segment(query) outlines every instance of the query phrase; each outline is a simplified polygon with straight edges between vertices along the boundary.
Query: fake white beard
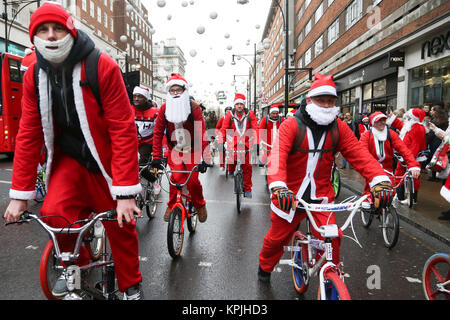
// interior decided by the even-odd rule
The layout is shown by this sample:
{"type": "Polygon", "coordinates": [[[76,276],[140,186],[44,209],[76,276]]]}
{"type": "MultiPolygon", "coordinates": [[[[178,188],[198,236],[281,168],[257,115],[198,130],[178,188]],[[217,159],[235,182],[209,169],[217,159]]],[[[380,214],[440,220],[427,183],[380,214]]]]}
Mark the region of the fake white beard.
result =
{"type": "Polygon", "coordinates": [[[380,131],[373,127],[371,129],[374,136],[378,141],[386,141],[387,137],[387,127],[385,127],[383,131],[380,131]]]}
{"type": "Polygon", "coordinates": [[[403,140],[406,134],[411,130],[412,126],[412,125],[417,122],[412,121],[414,120],[408,119],[409,120],[405,121],[399,135],[402,140],[403,140]]]}
{"type": "Polygon", "coordinates": [[[322,126],[327,125],[334,121],[340,112],[340,107],[336,107],[327,108],[321,107],[315,104],[316,103],[311,103],[306,106],[306,111],[313,121],[322,126]]]}
{"type": "Polygon", "coordinates": [[[168,93],[166,99],[166,108],[165,113],[166,119],[170,122],[174,123],[178,123],[186,121],[191,111],[190,103],[189,94],[188,90],[186,90],[179,96],[173,96],[168,93]]]}
{"type": "Polygon", "coordinates": [[[43,57],[43,58],[52,63],[58,64],[63,62],[68,56],[72,48],[74,41],[73,37],[69,32],[63,39],[55,41],[49,41],[41,39],[35,35],[33,39],[37,50],[43,57]],[[46,47],[56,47],[56,49],[51,49],[46,47]]]}

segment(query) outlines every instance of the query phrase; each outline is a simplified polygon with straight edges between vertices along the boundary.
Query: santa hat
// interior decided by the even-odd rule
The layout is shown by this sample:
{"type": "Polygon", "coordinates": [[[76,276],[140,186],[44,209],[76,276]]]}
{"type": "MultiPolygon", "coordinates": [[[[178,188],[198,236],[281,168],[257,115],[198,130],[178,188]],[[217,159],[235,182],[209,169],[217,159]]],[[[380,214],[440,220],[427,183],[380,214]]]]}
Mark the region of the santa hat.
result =
{"type": "Polygon", "coordinates": [[[65,27],[70,34],[77,40],[77,33],[72,16],[59,4],[55,2],[46,2],[35,11],[32,15],[30,19],[29,30],[29,35],[31,43],[35,43],[33,41],[38,26],[44,23],[53,22],[58,23],[65,27]]]}
{"type": "Polygon", "coordinates": [[[443,185],[440,191],[440,195],[447,201],[450,202],[450,174],[447,178],[444,187],[443,185]]]}
{"type": "Polygon", "coordinates": [[[178,85],[183,87],[186,89],[188,86],[188,84],[186,80],[178,73],[172,73],[166,84],[166,88],[168,92],[173,85],[178,85]]]}
{"type": "Polygon", "coordinates": [[[374,125],[374,123],[384,118],[388,119],[387,118],[387,117],[384,113],[380,112],[376,112],[372,114],[371,113],[370,119],[370,123],[373,127],[374,125]]]}
{"type": "Polygon", "coordinates": [[[308,94],[307,97],[312,97],[324,95],[329,95],[336,96],[337,98],[337,93],[336,86],[333,80],[333,75],[325,76],[319,73],[315,73],[314,78],[313,84],[312,84],[308,94]]]}
{"type": "Polygon", "coordinates": [[[140,94],[146,98],[148,100],[149,100],[151,96],[150,91],[148,88],[141,86],[136,86],[133,91],[133,95],[136,94],[140,94]]]}
{"type": "Polygon", "coordinates": [[[244,95],[239,93],[236,93],[234,101],[234,105],[238,104],[236,103],[241,103],[245,105],[245,103],[246,99],[244,95]]]}
{"type": "Polygon", "coordinates": [[[418,108],[413,108],[415,109],[411,109],[407,112],[411,119],[415,122],[422,122],[426,115],[426,114],[423,110],[418,108]]]}
{"type": "Polygon", "coordinates": [[[277,105],[272,105],[270,108],[269,113],[270,115],[270,113],[275,111],[278,112],[279,112],[279,109],[277,105]]]}
{"type": "Polygon", "coordinates": [[[32,48],[26,48],[25,51],[25,55],[21,63],[21,67],[20,67],[22,71],[26,71],[37,59],[36,57],[36,53],[34,49],[34,46],[30,47],[32,48]]]}
{"type": "Polygon", "coordinates": [[[365,116],[362,118],[362,121],[367,121],[365,120],[369,121],[369,117],[365,116]]]}
{"type": "Polygon", "coordinates": [[[290,111],[289,111],[286,116],[286,118],[288,118],[294,116],[294,115],[296,111],[295,109],[290,111]]]}

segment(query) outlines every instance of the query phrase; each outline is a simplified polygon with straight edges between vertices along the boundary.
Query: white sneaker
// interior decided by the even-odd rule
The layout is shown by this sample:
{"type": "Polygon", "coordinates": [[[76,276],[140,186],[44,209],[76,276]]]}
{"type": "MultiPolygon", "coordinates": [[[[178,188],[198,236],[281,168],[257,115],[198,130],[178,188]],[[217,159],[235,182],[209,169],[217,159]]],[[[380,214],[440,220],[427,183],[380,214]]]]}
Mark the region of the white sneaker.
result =
{"type": "Polygon", "coordinates": [[[368,210],[371,209],[371,204],[367,201],[363,201],[361,204],[362,209],[368,210]]]}
{"type": "Polygon", "coordinates": [[[406,199],[404,200],[399,200],[400,203],[404,205],[408,205],[408,200],[406,199]]]}
{"type": "Polygon", "coordinates": [[[159,195],[161,191],[161,185],[160,187],[159,183],[158,183],[154,185],[154,191],[155,195],[159,195]]]}

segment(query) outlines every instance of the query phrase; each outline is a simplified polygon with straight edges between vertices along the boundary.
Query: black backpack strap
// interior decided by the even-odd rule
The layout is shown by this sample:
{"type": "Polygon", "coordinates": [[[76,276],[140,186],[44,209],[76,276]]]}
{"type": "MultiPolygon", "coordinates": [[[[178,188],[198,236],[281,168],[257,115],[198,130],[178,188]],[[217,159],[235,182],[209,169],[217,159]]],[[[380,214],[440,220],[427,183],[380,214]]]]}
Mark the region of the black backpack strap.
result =
{"type": "Polygon", "coordinates": [[[84,82],[80,81],[80,86],[88,85],[91,90],[99,106],[102,107],[99,84],[98,71],[98,64],[101,53],[97,48],[94,48],[85,59],[85,65],[86,81],[84,82]]]}
{"type": "Polygon", "coordinates": [[[33,71],[33,75],[35,87],[35,92],[37,99],[37,106],[39,114],[40,114],[40,107],[39,100],[40,102],[39,85],[39,71],[40,67],[39,67],[38,63],[35,63],[33,71]]]}

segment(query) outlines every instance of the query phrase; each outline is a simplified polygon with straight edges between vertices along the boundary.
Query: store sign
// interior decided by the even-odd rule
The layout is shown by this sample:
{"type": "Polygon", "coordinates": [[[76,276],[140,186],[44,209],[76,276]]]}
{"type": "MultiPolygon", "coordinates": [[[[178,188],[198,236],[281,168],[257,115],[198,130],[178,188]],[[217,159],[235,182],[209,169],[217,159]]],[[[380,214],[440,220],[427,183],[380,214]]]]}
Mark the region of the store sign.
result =
{"type": "Polygon", "coordinates": [[[393,51],[388,54],[388,62],[387,67],[403,67],[405,62],[405,57],[404,52],[397,51],[393,51]]]}
{"type": "Polygon", "coordinates": [[[449,41],[450,31],[448,31],[446,35],[442,34],[435,37],[427,41],[422,44],[421,59],[425,59],[426,57],[430,57],[434,55],[438,55],[446,50],[450,50],[450,46],[449,41]]]}

